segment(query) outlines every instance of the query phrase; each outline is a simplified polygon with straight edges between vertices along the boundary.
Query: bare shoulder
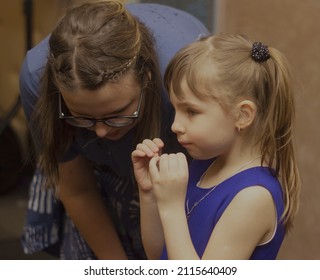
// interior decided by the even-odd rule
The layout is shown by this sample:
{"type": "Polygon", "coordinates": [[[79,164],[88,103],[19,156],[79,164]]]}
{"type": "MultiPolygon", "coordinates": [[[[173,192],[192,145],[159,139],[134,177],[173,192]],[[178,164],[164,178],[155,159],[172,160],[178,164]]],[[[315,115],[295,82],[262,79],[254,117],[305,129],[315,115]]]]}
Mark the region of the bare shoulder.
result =
{"type": "Polygon", "coordinates": [[[265,188],[261,186],[251,186],[240,191],[232,200],[220,218],[213,231],[203,257],[206,259],[249,259],[256,246],[270,239],[274,230],[276,221],[275,207],[271,193],[265,188]]]}
{"type": "Polygon", "coordinates": [[[254,234],[258,244],[264,241],[272,236],[276,223],[276,210],[274,201],[272,196],[268,189],[264,187],[260,186],[252,186],[246,188],[242,190],[236,195],[227,208],[225,212],[227,219],[233,220],[237,217],[242,221],[242,225],[246,225],[247,228],[250,232],[245,233],[249,236],[254,234]]]}
{"type": "Polygon", "coordinates": [[[272,196],[270,192],[265,188],[261,186],[252,186],[246,188],[242,190],[236,195],[231,203],[231,204],[235,203],[237,204],[239,203],[243,209],[251,210],[256,209],[256,210],[265,208],[266,207],[272,206],[272,210],[274,205],[274,204],[272,196]]]}

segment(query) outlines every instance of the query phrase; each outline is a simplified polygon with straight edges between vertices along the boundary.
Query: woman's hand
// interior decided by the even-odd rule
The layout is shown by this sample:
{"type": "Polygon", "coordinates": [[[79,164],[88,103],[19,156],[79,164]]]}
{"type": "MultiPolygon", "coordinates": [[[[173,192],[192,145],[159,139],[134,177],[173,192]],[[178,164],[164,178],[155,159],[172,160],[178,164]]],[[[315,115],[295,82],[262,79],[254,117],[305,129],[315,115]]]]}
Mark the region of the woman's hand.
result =
{"type": "Polygon", "coordinates": [[[179,205],[179,206],[184,205],[185,199],[188,180],[188,165],[186,157],[183,153],[178,153],[176,154],[164,154],[160,156],[156,156],[151,159],[149,166],[150,174],[155,196],[159,207],[165,206],[163,208],[179,205]]]}
{"type": "Polygon", "coordinates": [[[141,191],[145,192],[149,192],[152,188],[152,184],[149,171],[149,163],[152,158],[157,157],[161,155],[161,151],[164,145],[163,141],[158,138],[152,139],[154,140],[146,139],[137,145],[136,150],[133,151],[131,156],[134,169],[135,178],[141,191]]]}

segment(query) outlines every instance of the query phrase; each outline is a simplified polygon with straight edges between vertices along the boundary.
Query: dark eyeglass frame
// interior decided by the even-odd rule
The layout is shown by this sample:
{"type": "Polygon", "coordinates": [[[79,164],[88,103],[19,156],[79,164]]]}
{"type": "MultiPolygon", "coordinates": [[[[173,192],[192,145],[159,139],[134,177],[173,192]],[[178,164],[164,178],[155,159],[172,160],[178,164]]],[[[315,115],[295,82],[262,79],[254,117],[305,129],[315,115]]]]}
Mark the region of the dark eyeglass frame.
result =
{"type": "Polygon", "coordinates": [[[111,127],[125,127],[129,126],[134,123],[135,120],[138,119],[141,107],[143,96],[143,90],[141,90],[137,110],[131,115],[120,115],[108,117],[106,118],[98,119],[87,117],[78,116],[66,115],[62,112],[62,100],[61,92],[59,92],[59,119],[64,120],[70,125],[77,127],[84,128],[89,128],[95,126],[97,122],[102,122],[107,125],[111,127]],[[68,122],[72,120],[84,120],[89,121],[88,125],[82,125],[80,124],[78,125],[74,123],[70,122],[68,122]],[[112,122],[112,120],[116,120],[117,119],[127,119],[127,122],[121,123],[112,122]]]}

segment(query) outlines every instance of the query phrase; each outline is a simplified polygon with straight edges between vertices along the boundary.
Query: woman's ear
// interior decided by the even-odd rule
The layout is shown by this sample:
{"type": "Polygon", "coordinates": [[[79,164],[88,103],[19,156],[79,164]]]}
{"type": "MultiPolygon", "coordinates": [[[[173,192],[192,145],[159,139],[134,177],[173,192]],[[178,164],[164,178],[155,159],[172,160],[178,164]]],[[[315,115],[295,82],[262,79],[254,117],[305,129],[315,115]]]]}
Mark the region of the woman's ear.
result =
{"type": "Polygon", "coordinates": [[[236,109],[237,114],[236,115],[236,121],[235,125],[238,131],[239,131],[248,127],[252,124],[255,118],[257,109],[255,103],[249,100],[243,100],[237,104],[236,109]]]}

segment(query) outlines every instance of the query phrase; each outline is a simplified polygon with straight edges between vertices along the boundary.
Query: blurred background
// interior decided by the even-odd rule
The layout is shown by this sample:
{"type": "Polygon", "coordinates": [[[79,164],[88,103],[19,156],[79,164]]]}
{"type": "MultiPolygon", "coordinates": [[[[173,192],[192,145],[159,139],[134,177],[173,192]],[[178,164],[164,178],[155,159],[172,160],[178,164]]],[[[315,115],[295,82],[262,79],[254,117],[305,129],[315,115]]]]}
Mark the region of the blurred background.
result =
{"type": "MultiPolygon", "coordinates": [[[[320,127],[318,123],[320,108],[320,25],[316,22],[320,14],[320,0],[190,0],[126,1],[122,2],[149,2],[168,5],[187,11],[201,20],[213,34],[218,32],[246,34],[252,39],[277,48],[285,54],[292,66],[295,78],[297,91],[296,100],[297,108],[295,133],[297,148],[297,155],[302,181],[301,206],[294,228],[286,237],[278,259],[305,260],[320,259],[320,165],[318,159],[320,155],[320,127]]],[[[51,259],[49,255],[42,253],[29,256],[23,254],[20,244],[20,238],[24,222],[25,211],[27,207],[28,187],[32,174],[33,166],[31,161],[32,147],[23,111],[19,102],[19,71],[25,54],[28,49],[38,43],[49,34],[57,21],[67,9],[86,1],[82,0],[0,0],[0,177],[0,259],[51,259]]]]}

